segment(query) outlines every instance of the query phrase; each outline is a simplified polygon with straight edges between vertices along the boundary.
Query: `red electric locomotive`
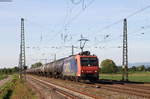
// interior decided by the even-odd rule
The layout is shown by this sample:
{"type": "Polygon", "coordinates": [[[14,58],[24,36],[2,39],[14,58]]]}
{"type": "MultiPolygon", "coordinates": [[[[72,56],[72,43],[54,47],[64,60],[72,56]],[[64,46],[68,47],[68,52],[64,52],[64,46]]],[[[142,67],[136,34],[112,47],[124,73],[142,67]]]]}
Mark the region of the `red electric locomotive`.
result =
{"type": "Polygon", "coordinates": [[[77,55],[76,56],[78,67],[77,77],[79,77],[81,79],[96,80],[100,79],[99,78],[99,62],[97,56],[93,55],[90,55],[90,52],[86,51],[87,52],[80,53],[77,55]]]}
{"type": "Polygon", "coordinates": [[[92,54],[91,56],[89,51],[85,51],[85,52],[80,53],[76,55],[74,55],[64,58],[48,63],[40,67],[32,69],[27,70],[27,73],[36,74],[43,76],[59,78],[66,79],[76,80],[77,81],[82,79],[83,80],[87,80],[94,81],[99,79],[99,62],[97,56],[93,55],[92,54]]]}

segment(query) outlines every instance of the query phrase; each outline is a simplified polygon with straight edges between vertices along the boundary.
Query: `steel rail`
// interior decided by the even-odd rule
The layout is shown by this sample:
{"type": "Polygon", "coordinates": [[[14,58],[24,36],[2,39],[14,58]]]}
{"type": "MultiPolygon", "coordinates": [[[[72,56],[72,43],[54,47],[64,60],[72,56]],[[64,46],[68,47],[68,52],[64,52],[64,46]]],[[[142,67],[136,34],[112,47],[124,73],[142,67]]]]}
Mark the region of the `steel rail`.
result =
{"type": "Polygon", "coordinates": [[[114,91],[127,94],[132,95],[138,96],[146,98],[150,98],[150,94],[149,90],[142,90],[139,88],[140,89],[131,87],[124,86],[122,85],[123,86],[115,85],[116,86],[111,85],[107,85],[97,84],[97,86],[101,86],[101,88],[111,91],[114,91]]]}
{"type": "Polygon", "coordinates": [[[31,76],[29,77],[37,81],[49,86],[57,91],[57,92],[67,96],[71,98],[72,99],[102,99],[100,97],[96,97],[85,93],[83,92],[77,91],[63,86],[56,84],[54,84],[54,83],[43,80],[41,80],[35,77],[31,76]]]}
{"type": "Polygon", "coordinates": [[[37,84],[42,87],[45,88],[51,89],[52,90],[62,96],[66,97],[70,99],[82,99],[78,97],[68,93],[64,91],[60,90],[57,88],[46,83],[44,83],[36,79],[34,79],[32,78],[33,81],[36,81],[36,85],[37,84]]]}

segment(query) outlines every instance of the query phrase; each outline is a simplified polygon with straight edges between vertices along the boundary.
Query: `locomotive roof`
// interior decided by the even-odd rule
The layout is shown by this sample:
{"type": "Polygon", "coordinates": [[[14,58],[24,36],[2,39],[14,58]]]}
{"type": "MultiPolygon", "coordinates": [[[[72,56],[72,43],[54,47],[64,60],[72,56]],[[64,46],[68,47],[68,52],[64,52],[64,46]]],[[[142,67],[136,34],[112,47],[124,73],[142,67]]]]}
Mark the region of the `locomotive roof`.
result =
{"type": "Polygon", "coordinates": [[[74,56],[76,55],[70,55],[70,56],[63,58],[61,58],[57,60],[47,63],[45,65],[56,62],[63,60],[70,57],[74,56]]]}
{"type": "Polygon", "coordinates": [[[65,59],[71,57],[78,55],[84,56],[96,56],[93,54],[94,55],[90,55],[90,52],[89,51],[85,51],[80,53],[79,53],[75,55],[71,55],[67,57],[62,58],[51,62],[45,64],[45,65],[51,63],[57,62],[65,59]]]}

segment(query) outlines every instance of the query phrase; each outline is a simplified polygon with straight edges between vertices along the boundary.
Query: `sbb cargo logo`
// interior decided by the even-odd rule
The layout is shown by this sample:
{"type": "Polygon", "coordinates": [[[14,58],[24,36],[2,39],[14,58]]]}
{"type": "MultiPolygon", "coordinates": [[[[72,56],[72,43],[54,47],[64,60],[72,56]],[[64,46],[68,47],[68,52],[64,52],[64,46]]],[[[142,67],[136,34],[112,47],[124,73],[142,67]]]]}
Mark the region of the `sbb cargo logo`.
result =
{"type": "Polygon", "coordinates": [[[70,72],[70,63],[69,62],[64,64],[65,68],[65,72],[70,72]]]}

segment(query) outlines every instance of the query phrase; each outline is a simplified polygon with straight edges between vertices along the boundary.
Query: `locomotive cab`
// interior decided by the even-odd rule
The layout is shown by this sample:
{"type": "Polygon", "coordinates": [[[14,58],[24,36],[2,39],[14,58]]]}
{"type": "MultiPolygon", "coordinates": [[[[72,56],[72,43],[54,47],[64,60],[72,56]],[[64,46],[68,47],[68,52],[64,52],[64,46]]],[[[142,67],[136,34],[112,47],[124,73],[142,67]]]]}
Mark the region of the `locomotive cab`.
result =
{"type": "Polygon", "coordinates": [[[99,64],[97,56],[93,55],[89,55],[91,54],[88,52],[84,52],[84,55],[83,53],[78,55],[77,56],[78,70],[77,75],[81,77],[82,79],[93,80],[98,80],[99,78],[99,64]]]}

